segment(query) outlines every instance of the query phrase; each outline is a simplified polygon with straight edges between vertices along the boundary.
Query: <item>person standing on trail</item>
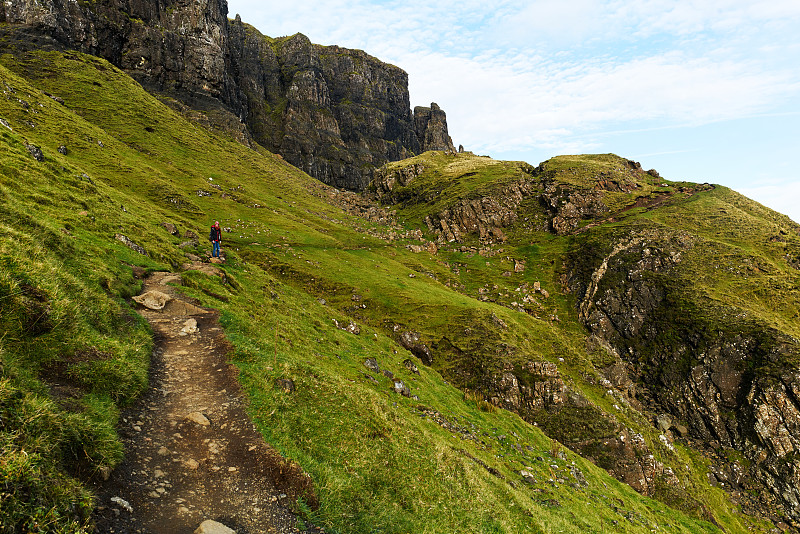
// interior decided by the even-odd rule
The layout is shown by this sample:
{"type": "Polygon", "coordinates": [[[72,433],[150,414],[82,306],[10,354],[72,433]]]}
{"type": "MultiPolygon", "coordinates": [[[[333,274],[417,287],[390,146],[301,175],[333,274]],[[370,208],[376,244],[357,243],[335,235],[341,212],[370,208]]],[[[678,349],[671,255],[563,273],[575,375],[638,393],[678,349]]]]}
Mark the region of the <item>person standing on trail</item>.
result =
{"type": "Polygon", "coordinates": [[[219,224],[219,221],[215,221],[214,225],[212,225],[209,238],[212,243],[213,248],[212,251],[212,256],[216,258],[220,257],[221,231],[219,224]]]}

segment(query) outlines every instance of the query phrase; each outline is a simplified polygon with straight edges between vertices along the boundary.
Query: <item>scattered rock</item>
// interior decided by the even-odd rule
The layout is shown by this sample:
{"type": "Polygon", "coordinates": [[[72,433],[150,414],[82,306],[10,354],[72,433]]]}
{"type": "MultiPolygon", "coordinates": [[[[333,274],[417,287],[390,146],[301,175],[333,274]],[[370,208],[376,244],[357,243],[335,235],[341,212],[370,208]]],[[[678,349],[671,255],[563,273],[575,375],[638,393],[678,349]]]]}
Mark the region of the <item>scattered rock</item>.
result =
{"type": "Polygon", "coordinates": [[[343,322],[341,323],[335,319],[332,319],[336,327],[347,332],[355,335],[359,335],[361,331],[360,332],[360,327],[351,321],[350,320],[347,324],[343,322]]]}
{"type": "Polygon", "coordinates": [[[66,146],[64,145],[60,145],[57,149],[59,153],[63,155],[67,155],[68,154],[68,150],[66,146]]]}
{"type": "Polygon", "coordinates": [[[110,499],[114,503],[118,505],[129,513],[133,513],[133,509],[131,505],[125,500],[119,497],[114,497],[110,499]]]}
{"type": "Polygon", "coordinates": [[[493,322],[498,326],[504,330],[508,328],[507,324],[493,313],[491,317],[493,322]]]}
{"type": "Polygon", "coordinates": [[[132,241],[124,235],[120,234],[116,234],[115,239],[121,242],[136,252],[145,256],[149,256],[148,255],[144,248],[137,244],[132,241]]]}
{"type": "Polygon", "coordinates": [[[61,97],[45,92],[44,94],[52,99],[56,102],[64,106],[65,102],[61,97]]]}

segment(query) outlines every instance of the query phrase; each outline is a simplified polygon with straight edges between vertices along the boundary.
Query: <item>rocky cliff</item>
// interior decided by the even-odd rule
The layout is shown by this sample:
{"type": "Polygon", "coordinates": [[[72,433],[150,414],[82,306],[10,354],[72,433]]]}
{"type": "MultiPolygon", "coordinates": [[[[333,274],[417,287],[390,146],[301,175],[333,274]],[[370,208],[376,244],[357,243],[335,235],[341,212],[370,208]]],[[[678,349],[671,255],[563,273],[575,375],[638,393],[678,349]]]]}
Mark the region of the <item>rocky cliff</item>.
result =
{"type": "Polygon", "coordinates": [[[800,421],[800,377],[796,366],[798,342],[745,308],[708,300],[707,296],[693,294],[690,266],[701,260],[710,245],[694,234],[639,227],[637,233],[614,236],[604,250],[581,239],[570,261],[569,289],[577,298],[580,319],[593,334],[607,343],[622,363],[625,379],[635,382],[636,398],[659,416],[663,431],[688,439],[712,458],[709,480],[727,490],[746,509],[782,508],[789,518],[800,522],[800,465],[798,461],[800,421]]]}
{"type": "Polygon", "coordinates": [[[375,167],[428,150],[454,150],[447,129],[445,114],[436,104],[411,111],[406,72],[357,50],[315,45],[302,34],[280,39],[267,38],[238,18],[229,21],[226,0],[174,1],[148,0],[108,0],[92,3],[57,1],[12,0],[0,6],[0,22],[10,23],[2,32],[15,37],[14,45],[34,39],[53,47],[72,48],[103,57],[123,69],[148,89],[166,93],[222,123],[244,123],[251,138],[323,182],[344,189],[361,190],[370,182],[375,167]]]}

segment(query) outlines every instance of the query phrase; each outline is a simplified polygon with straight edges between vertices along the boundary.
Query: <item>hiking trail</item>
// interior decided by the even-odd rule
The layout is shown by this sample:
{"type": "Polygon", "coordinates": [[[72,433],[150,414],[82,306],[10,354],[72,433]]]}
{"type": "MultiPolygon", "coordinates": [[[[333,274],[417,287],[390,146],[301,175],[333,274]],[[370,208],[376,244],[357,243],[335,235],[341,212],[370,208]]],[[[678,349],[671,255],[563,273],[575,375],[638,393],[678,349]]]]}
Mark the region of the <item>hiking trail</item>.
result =
{"type": "MultiPolygon", "coordinates": [[[[175,289],[181,282],[180,274],[156,272],[146,278],[141,297],[160,297],[162,310],[143,309],[139,312],[149,321],[156,337],[151,364],[149,389],[133,406],[122,413],[118,429],[125,448],[125,458],[105,482],[99,482],[95,490],[99,498],[95,516],[98,533],[187,534],[197,532],[230,532],[226,530],[205,530],[197,528],[205,521],[213,520],[239,534],[300,532],[297,518],[284,505],[289,505],[310,486],[310,480],[265,443],[245,412],[245,397],[237,381],[237,370],[227,360],[229,345],[219,324],[217,311],[199,307],[175,289]]],[[[213,273],[215,268],[203,263],[192,267],[213,273]]],[[[313,527],[302,532],[325,532],[313,527]]]]}

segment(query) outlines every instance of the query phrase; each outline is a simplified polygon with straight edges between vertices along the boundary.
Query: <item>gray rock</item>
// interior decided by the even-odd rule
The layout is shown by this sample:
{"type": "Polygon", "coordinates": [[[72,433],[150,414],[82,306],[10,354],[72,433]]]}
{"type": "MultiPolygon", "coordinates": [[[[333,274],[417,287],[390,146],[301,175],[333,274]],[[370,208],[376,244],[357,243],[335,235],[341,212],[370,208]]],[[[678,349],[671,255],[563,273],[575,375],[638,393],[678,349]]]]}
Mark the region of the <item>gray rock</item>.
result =
{"type": "Polygon", "coordinates": [[[132,241],[123,234],[116,234],[115,239],[121,242],[134,251],[145,256],[149,256],[148,255],[144,248],[132,241]]]}
{"type": "Polygon", "coordinates": [[[411,392],[409,387],[401,380],[397,379],[394,379],[393,384],[393,390],[397,393],[403,395],[401,396],[409,397],[411,396],[411,392]]]}
{"type": "Polygon", "coordinates": [[[26,148],[29,152],[37,161],[42,162],[45,160],[44,155],[40,147],[32,144],[26,144],[26,148]]]}

